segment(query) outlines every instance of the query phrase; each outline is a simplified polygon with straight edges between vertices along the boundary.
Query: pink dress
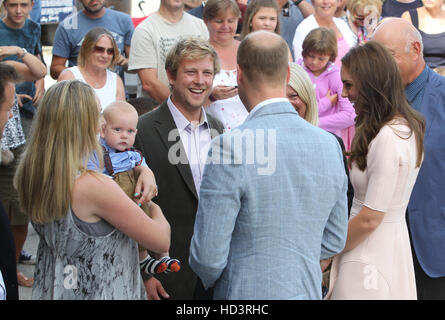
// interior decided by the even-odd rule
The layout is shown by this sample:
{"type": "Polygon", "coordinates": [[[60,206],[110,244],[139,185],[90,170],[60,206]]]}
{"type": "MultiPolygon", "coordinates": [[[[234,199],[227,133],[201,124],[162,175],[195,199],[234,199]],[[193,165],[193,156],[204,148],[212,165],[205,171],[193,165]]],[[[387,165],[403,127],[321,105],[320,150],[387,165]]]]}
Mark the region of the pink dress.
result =
{"type": "Polygon", "coordinates": [[[352,299],[416,299],[416,285],[409,236],[405,218],[405,213],[419,169],[415,167],[417,156],[416,140],[414,134],[409,137],[409,130],[407,126],[393,120],[392,124],[384,126],[370,144],[367,159],[367,169],[360,171],[354,163],[350,175],[354,190],[354,199],[350,219],[357,215],[364,205],[371,209],[385,213],[383,220],[379,226],[361,243],[353,249],[334,258],[331,269],[329,291],[325,299],[339,300],[352,299]]]}

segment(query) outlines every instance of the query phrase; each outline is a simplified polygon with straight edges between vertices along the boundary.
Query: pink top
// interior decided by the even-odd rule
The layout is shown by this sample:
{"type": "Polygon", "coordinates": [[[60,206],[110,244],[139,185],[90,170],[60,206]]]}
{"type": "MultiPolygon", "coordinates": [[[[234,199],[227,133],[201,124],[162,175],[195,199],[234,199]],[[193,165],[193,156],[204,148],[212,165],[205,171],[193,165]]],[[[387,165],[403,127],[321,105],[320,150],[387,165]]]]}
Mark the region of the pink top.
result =
{"type": "Polygon", "coordinates": [[[342,37],[337,39],[338,53],[337,57],[334,63],[340,70],[342,65],[341,60],[346,54],[350,49],[350,47],[343,36],[342,37]]]}

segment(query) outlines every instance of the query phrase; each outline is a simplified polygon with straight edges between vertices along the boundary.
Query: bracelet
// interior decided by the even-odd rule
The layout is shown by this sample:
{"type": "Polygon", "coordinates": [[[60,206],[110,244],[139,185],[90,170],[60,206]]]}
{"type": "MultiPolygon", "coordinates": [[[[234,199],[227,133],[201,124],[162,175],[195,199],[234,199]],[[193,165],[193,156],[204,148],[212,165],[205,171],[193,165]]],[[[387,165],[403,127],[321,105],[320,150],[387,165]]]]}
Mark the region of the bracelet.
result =
{"type": "Polygon", "coordinates": [[[211,95],[209,95],[209,100],[213,102],[217,100],[218,99],[216,99],[211,95]]]}
{"type": "Polygon", "coordinates": [[[24,48],[22,48],[23,52],[22,54],[16,56],[19,56],[17,57],[21,59],[28,53],[26,49],[24,48]]]}
{"type": "Polygon", "coordinates": [[[304,0],[297,0],[293,2],[295,3],[294,4],[297,6],[304,0]]]}

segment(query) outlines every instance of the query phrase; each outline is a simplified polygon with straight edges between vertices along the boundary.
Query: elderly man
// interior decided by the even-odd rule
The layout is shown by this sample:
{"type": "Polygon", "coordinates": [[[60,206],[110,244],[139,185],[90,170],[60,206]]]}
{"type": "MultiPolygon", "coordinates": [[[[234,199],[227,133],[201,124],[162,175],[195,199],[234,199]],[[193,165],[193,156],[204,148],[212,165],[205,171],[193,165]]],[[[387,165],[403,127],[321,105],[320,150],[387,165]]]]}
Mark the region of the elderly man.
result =
{"type": "Polygon", "coordinates": [[[287,57],[287,44],[279,35],[265,31],[258,31],[248,35],[239,45],[237,76],[240,97],[250,115],[240,127],[213,140],[204,172],[200,193],[200,198],[190,252],[190,265],[202,280],[205,288],[214,287],[214,299],[321,299],[321,287],[322,275],[319,260],[329,258],[342,250],[345,244],[347,228],[347,202],[346,198],[347,182],[340,146],[334,136],[308,123],[300,117],[285,96],[289,73],[287,57]]]}
{"type": "Polygon", "coordinates": [[[166,58],[165,67],[172,94],[155,110],[140,117],[135,145],[144,155],[148,164],[156,176],[159,194],[154,200],[161,208],[171,227],[171,242],[170,255],[181,261],[181,270],[177,273],[158,275],[159,280],[154,277],[145,281],[149,299],[167,298],[169,296],[174,299],[210,298],[206,294],[188,263],[189,250],[198,202],[198,197],[203,170],[211,139],[223,131],[223,124],[205,113],[203,106],[212,89],[213,78],[220,68],[217,54],[207,41],[196,38],[186,38],[179,41],[169,52],[166,58]]]}
{"type": "Polygon", "coordinates": [[[410,234],[413,255],[418,299],[445,299],[445,258],[443,247],[445,240],[445,198],[443,194],[443,181],[445,181],[445,164],[443,156],[445,152],[445,77],[438,75],[426,65],[422,53],[422,43],[421,36],[411,24],[399,18],[390,18],[379,26],[375,32],[373,38],[387,47],[397,61],[405,88],[406,95],[412,106],[418,111],[422,113],[426,120],[426,129],[424,141],[424,160],[416,181],[407,210],[407,217],[410,234]]]}

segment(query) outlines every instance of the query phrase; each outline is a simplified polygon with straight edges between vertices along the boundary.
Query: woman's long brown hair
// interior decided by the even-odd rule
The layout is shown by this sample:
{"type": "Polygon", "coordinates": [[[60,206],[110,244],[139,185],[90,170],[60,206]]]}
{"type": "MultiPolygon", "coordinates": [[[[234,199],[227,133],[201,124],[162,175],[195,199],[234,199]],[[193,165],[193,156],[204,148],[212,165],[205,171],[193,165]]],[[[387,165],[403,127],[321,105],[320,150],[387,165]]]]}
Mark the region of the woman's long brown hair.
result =
{"type": "Polygon", "coordinates": [[[355,124],[356,130],[352,143],[349,161],[349,167],[354,161],[362,172],[367,166],[367,156],[370,142],[375,138],[381,128],[396,117],[404,119],[416,138],[417,150],[416,168],[421,165],[423,150],[423,140],[425,129],[424,117],[410,106],[406,98],[402,81],[396,61],[384,46],[374,41],[370,41],[364,45],[352,48],[342,59],[342,68],[346,68],[353,79],[357,92],[357,98],[355,102],[355,107],[357,115],[355,124]]]}

